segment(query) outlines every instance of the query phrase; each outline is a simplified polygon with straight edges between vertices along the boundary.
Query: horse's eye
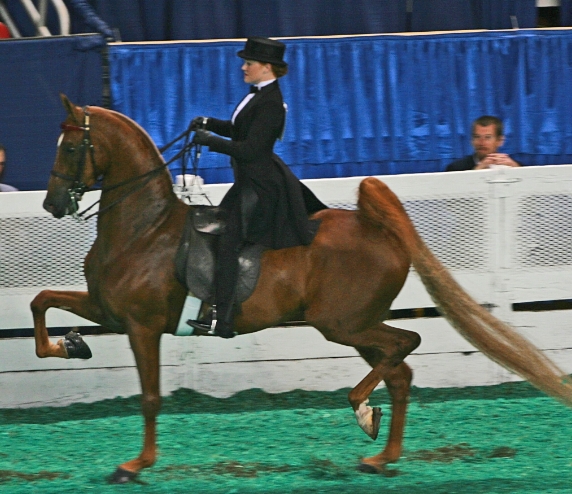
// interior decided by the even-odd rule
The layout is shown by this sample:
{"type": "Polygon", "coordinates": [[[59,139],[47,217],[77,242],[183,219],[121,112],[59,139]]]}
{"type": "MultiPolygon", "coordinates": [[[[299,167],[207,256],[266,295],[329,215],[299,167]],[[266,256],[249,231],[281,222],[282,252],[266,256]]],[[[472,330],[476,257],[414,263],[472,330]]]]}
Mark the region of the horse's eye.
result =
{"type": "Polygon", "coordinates": [[[76,149],[75,147],[71,146],[66,148],[66,152],[69,154],[71,154],[75,153],[76,149]]]}

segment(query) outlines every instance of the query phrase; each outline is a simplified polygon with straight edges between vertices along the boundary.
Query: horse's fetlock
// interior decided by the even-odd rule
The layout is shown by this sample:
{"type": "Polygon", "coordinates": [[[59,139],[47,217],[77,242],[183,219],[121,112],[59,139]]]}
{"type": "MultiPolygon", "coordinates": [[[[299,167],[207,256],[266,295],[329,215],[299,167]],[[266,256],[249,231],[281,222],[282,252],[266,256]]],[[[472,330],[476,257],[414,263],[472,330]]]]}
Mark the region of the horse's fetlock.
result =
{"type": "Polygon", "coordinates": [[[153,466],[156,462],[156,455],[143,455],[140,457],[141,463],[141,467],[144,468],[149,468],[153,466]]]}
{"type": "MultiPolygon", "coordinates": [[[[360,405],[360,404],[364,402],[364,398],[356,393],[353,389],[348,395],[348,400],[354,411],[357,411],[360,405]]],[[[366,402],[367,404],[367,399],[366,402]]]]}

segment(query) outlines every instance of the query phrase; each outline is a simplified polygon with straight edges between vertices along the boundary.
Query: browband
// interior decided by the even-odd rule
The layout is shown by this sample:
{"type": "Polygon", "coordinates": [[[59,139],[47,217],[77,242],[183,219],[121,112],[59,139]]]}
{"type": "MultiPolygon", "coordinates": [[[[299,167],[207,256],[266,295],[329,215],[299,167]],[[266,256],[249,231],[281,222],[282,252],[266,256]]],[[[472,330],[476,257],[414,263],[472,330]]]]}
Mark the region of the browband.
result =
{"type": "Polygon", "coordinates": [[[62,130],[67,130],[74,131],[72,130],[79,131],[84,131],[88,129],[86,127],[78,126],[62,123],[60,126],[62,130]]]}

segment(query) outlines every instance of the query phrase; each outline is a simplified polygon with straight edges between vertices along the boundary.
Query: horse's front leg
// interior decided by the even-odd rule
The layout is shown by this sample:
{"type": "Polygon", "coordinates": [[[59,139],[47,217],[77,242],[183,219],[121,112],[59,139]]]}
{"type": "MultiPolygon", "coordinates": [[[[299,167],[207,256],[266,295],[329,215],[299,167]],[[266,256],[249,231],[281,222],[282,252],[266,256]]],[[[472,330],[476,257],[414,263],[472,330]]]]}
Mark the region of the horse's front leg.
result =
{"type": "Polygon", "coordinates": [[[55,344],[50,342],[45,317],[46,311],[50,308],[57,308],[68,311],[101,325],[103,317],[100,308],[91,299],[88,292],[72,291],[62,291],[42,290],[31,303],[31,307],[34,323],[34,332],[36,348],[36,355],[41,358],[49,357],[70,358],[90,358],[85,356],[85,348],[90,356],[91,353],[83,341],[73,341],[61,339],[55,344]],[[79,354],[71,355],[68,349],[78,350],[83,342],[83,353],[80,348],[79,354]]]}
{"type": "Polygon", "coordinates": [[[156,441],[156,419],[161,407],[161,401],[159,379],[159,347],[162,330],[153,331],[147,328],[140,327],[133,331],[129,331],[130,342],[135,358],[142,388],[142,410],[144,418],[144,436],[143,449],[138,457],[120,465],[109,479],[109,483],[127,483],[134,479],[142,469],[150,467],[155,463],[157,454],[156,441]]]}

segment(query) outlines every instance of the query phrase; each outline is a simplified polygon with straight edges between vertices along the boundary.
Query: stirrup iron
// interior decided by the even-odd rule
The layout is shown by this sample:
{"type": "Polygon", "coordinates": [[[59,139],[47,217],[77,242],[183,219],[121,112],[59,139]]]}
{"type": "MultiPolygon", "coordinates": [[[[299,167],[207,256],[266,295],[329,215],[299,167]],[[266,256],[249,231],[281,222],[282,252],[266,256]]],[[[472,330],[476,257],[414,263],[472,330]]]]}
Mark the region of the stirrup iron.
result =
{"type": "Polygon", "coordinates": [[[217,320],[217,312],[216,305],[212,305],[211,320],[210,329],[208,332],[209,335],[215,335],[215,328],[217,320]]]}

